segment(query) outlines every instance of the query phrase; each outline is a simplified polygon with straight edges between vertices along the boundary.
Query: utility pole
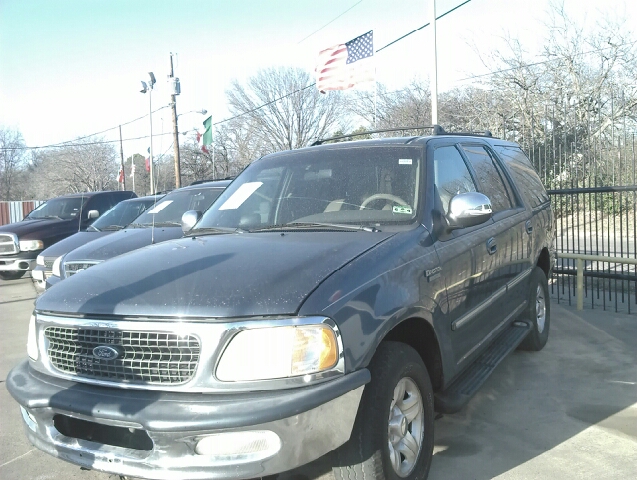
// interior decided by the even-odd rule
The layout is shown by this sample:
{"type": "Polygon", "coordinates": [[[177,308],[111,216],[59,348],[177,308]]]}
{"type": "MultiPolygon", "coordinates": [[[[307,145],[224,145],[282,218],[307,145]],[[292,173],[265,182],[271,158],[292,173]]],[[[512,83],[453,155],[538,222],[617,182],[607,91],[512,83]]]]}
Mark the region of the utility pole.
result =
{"type": "Polygon", "coordinates": [[[180,159],[178,131],[178,121],[176,107],[176,96],[180,94],[179,78],[174,78],[173,59],[173,55],[171,51],[170,56],[170,74],[169,78],[171,83],[171,103],[173,126],[174,161],[175,167],[175,184],[176,188],[181,188],[180,159]]]}
{"type": "Polygon", "coordinates": [[[433,70],[431,86],[432,104],[432,124],[434,125],[438,124],[438,89],[437,66],[437,44],[436,21],[436,0],[429,0],[431,3],[431,19],[433,42],[432,40],[433,52],[433,70]]]}
{"type": "Polygon", "coordinates": [[[123,190],[126,190],[126,182],[125,178],[126,178],[124,167],[123,144],[122,139],[121,125],[119,125],[120,145],[121,168],[121,169],[123,173],[123,180],[122,184],[123,186],[123,190]]]}

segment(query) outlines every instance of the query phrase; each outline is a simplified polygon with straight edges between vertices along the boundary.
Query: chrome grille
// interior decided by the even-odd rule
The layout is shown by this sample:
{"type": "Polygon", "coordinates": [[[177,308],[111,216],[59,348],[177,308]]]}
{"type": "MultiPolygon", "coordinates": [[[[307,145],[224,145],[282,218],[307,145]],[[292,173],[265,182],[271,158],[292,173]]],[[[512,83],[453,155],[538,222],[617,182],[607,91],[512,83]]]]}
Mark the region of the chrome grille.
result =
{"type": "Polygon", "coordinates": [[[64,271],[66,276],[68,277],[80,272],[81,271],[89,268],[101,262],[94,262],[86,261],[84,262],[72,262],[64,263],[64,271]]]}
{"type": "Polygon", "coordinates": [[[17,237],[11,234],[0,234],[0,255],[4,255],[15,254],[19,252],[19,249],[17,237]]]}
{"type": "Polygon", "coordinates": [[[199,361],[200,351],[199,340],[193,335],[161,332],[88,329],[65,327],[46,327],[45,336],[49,341],[47,353],[52,365],[59,371],[89,378],[139,384],[180,384],[189,381],[194,374],[199,361]],[[93,356],[93,349],[99,346],[113,346],[119,353],[119,358],[108,360],[93,356]]]}

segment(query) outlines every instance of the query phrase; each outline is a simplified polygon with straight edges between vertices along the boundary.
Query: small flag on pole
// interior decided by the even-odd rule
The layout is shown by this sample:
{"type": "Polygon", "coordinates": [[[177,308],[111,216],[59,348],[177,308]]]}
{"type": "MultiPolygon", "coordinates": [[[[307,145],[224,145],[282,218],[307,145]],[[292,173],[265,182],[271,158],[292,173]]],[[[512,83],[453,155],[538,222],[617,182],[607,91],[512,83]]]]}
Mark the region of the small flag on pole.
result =
{"type": "Polygon", "coordinates": [[[120,167],[118,175],[118,183],[124,183],[124,171],[123,167],[120,167]]]}
{"type": "Polygon", "coordinates": [[[360,88],[366,87],[375,82],[375,67],[373,61],[374,50],[373,45],[373,31],[370,31],[348,42],[331,47],[320,52],[316,70],[317,88],[323,93],[329,90],[344,90],[355,87],[360,88]]]}
{"type": "Polygon", "coordinates": [[[201,149],[204,153],[208,153],[207,146],[212,144],[212,116],[210,116],[205,120],[204,120],[203,124],[206,129],[202,137],[202,142],[201,149]]]}

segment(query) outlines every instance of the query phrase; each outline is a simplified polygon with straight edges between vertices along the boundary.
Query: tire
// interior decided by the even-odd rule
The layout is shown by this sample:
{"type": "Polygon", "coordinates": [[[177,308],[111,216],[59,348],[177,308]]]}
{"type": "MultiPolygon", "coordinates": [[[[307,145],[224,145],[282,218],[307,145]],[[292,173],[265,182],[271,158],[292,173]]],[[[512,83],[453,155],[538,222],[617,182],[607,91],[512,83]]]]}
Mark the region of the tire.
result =
{"type": "Polygon", "coordinates": [[[0,272],[0,278],[4,280],[15,280],[20,278],[27,272],[25,271],[3,271],[5,272],[0,272]]]}
{"type": "Polygon", "coordinates": [[[543,349],[547,342],[549,336],[550,322],[550,304],[548,294],[548,283],[547,278],[543,270],[536,266],[531,275],[529,298],[529,304],[525,313],[521,319],[524,320],[531,320],[532,324],[531,330],[519,347],[520,350],[533,351],[539,351],[543,349]]]}
{"type": "Polygon", "coordinates": [[[417,352],[409,346],[400,342],[382,342],[370,364],[371,380],[365,388],[350,440],[335,451],[333,471],[336,480],[369,479],[400,480],[426,480],[431,465],[433,448],[434,399],[430,380],[426,367],[417,352]],[[401,398],[394,402],[394,393],[401,398]],[[411,451],[406,445],[411,445],[411,451]]]}

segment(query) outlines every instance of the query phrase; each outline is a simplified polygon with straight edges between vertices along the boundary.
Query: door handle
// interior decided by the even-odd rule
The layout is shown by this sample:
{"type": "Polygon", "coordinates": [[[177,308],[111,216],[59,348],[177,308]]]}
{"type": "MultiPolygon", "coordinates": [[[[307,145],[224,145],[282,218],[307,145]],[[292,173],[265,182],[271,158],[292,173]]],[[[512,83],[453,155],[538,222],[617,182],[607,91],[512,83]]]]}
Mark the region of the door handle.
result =
{"type": "Polygon", "coordinates": [[[533,230],[533,226],[531,221],[529,219],[525,224],[525,228],[528,235],[532,234],[533,230]]]}
{"type": "Polygon", "coordinates": [[[490,256],[497,252],[497,245],[496,241],[494,237],[491,237],[486,243],[487,250],[490,256]]]}

